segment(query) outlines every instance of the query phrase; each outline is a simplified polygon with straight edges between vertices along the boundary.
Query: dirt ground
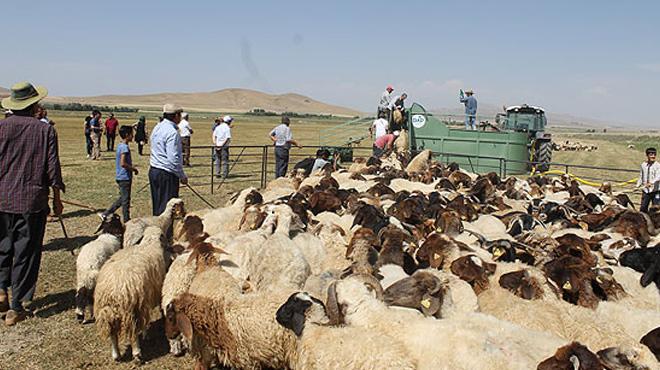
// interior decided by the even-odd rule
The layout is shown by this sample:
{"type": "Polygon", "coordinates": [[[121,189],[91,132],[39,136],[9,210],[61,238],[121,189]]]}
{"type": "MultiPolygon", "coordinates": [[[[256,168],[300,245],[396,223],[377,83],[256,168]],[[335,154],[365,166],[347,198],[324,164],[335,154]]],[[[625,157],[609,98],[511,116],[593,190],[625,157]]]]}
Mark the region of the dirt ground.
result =
{"type": "MultiPolygon", "coordinates": [[[[100,222],[94,211],[65,204],[64,219],[70,239],[65,239],[58,223],[48,223],[37,291],[31,306],[35,313],[34,317],[14,327],[9,328],[0,323],[0,369],[129,369],[133,368],[152,369],[180,369],[193,367],[190,357],[175,358],[168,354],[168,347],[162,331],[162,320],[156,315],[143,343],[146,364],[139,366],[131,362],[114,363],[110,356],[110,344],[100,341],[93,325],[81,325],[76,322],[73,308],[75,291],[75,256],[71,253],[94,238],[93,232],[100,222]]],[[[84,112],[76,113],[53,112],[52,117],[57,123],[64,180],[68,188],[63,199],[88,205],[99,211],[110,205],[118,195],[114,180],[114,153],[104,152],[101,161],[87,161],[84,147],[83,126],[84,112]]],[[[642,148],[628,149],[625,140],[602,138],[591,138],[587,135],[560,133],[556,139],[568,138],[598,145],[598,152],[564,152],[555,154],[555,161],[630,168],[635,169],[643,159],[642,148]]],[[[215,205],[223,205],[230,193],[248,186],[259,186],[258,176],[239,175],[229,179],[214,195],[210,195],[210,150],[193,151],[193,168],[188,170],[192,185],[203,196],[215,205]]],[[[233,134],[235,145],[268,145],[267,131],[278,123],[277,117],[263,118],[238,116],[233,134]]],[[[147,182],[148,157],[138,157],[136,145],[131,144],[134,161],[142,172],[134,179],[131,216],[136,217],[150,214],[151,206],[148,190],[139,191],[147,182]]],[[[291,123],[294,134],[304,145],[318,145],[318,130],[343,121],[296,119],[291,123]]],[[[200,113],[192,116],[191,122],[195,131],[193,145],[209,145],[211,120],[200,113]]],[[[260,157],[249,157],[246,152],[233,173],[260,171],[260,166],[256,162],[260,157]]],[[[205,204],[188,189],[183,188],[180,193],[189,210],[205,208],[205,204]]],[[[120,124],[135,123],[136,114],[118,114],[120,124]]],[[[148,126],[153,128],[155,113],[147,114],[148,126]]],[[[295,153],[311,156],[312,148],[295,153]]]]}

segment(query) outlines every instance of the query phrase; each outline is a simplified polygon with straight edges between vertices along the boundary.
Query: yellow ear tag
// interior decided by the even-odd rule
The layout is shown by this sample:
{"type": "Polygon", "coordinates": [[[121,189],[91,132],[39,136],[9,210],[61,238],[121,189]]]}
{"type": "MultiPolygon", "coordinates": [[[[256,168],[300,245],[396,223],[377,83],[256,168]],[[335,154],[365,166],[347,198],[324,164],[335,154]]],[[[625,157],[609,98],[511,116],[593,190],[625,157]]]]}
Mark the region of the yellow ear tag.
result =
{"type": "Polygon", "coordinates": [[[442,229],[443,228],[439,227],[435,230],[437,231],[435,232],[442,233],[442,229]]]}
{"type": "Polygon", "coordinates": [[[599,276],[597,276],[596,279],[597,282],[601,284],[603,283],[603,281],[601,277],[599,276]]]}
{"type": "Polygon", "coordinates": [[[571,290],[572,288],[572,286],[569,281],[567,281],[563,284],[562,288],[566,290],[571,290]]]}
{"type": "Polygon", "coordinates": [[[499,248],[494,248],[493,253],[493,254],[495,258],[498,258],[504,254],[504,250],[503,249],[498,247],[499,248]]]}
{"type": "Polygon", "coordinates": [[[431,304],[430,300],[429,299],[425,299],[420,302],[423,307],[427,309],[430,308],[431,304]]]}
{"type": "Polygon", "coordinates": [[[433,259],[435,260],[440,258],[441,256],[439,254],[435,253],[433,255],[433,259]]]}

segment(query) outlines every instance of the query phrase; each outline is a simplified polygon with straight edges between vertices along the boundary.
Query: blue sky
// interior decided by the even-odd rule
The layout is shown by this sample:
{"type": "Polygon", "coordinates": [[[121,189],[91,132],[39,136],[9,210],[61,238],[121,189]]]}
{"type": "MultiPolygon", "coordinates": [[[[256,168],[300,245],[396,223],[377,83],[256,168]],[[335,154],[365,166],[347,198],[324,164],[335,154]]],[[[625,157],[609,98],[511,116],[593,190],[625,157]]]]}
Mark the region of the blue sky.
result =
{"type": "Polygon", "coordinates": [[[53,95],[88,95],[174,91],[187,92],[216,90],[229,87],[245,87],[273,93],[296,92],[332,103],[372,112],[385,85],[390,83],[427,107],[456,107],[458,88],[473,88],[480,103],[496,105],[526,103],[544,106],[548,111],[653,126],[660,121],[656,112],[660,73],[660,2],[656,1],[361,1],[150,1],[62,1],[14,1],[1,4],[3,57],[0,61],[0,85],[6,87],[19,80],[30,80],[47,86],[53,95]]]}

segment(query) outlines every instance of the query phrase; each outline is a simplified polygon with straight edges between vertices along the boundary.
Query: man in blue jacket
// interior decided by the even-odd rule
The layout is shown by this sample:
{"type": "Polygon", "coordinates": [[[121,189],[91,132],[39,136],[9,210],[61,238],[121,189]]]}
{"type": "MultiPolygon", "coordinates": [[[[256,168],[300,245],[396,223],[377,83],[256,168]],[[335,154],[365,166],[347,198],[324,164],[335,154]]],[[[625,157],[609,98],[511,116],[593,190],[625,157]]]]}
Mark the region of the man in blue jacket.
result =
{"type": "Polygon", "coordinates": [[[472,95],[474,94],[472,90],[466,90],[464,96],[461,92],[460,100],[465,106],[465,126],[466,130],[477,130],[476,124],[477,102],[476,98],[472,95]]]}

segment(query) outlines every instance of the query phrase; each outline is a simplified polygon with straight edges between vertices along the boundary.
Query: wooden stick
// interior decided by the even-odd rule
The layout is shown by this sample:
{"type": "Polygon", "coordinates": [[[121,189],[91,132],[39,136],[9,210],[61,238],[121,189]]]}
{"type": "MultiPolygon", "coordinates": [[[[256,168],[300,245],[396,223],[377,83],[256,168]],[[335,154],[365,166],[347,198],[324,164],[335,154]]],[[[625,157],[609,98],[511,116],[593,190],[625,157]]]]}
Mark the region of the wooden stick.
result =
{"type": "MultiPolygon", "coordinates": [[[[85,209],[87,209],[92,211],[96,211],[97,209],[93,207],[71,201],[61,200],[62,203],[65,204],[71,205],[85,209]]],[[[52,200],[54,198],[52,197],[48,197],[52,200]]]]}
{"type": "Polygon", "coordinates": [[[188,184],[185,184],[193,193],[195,195],[200,199],[207,205],[212,208],[218,208],[209,202],[198,193],[195,189],[191,187],[191,185],[187,183],[188,184]]]}

